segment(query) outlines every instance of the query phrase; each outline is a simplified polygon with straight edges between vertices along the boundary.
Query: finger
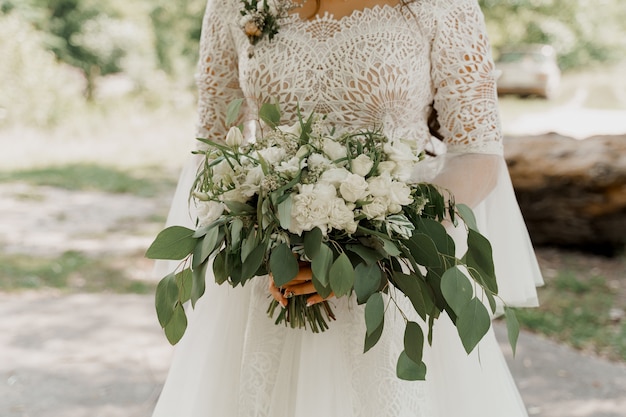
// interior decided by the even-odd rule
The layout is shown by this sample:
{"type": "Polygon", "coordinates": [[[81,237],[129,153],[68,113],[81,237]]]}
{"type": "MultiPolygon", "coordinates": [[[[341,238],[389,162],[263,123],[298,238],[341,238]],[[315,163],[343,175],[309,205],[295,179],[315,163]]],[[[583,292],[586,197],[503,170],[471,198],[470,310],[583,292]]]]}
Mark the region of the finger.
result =
{"type": "Polygon", "coordinates": [[[283,287],[285,294],[290,293],[293,295],[300,295],[311,294],[317,292],[312,281],[308,281],[303,283],[291,285],[287,285],[283,287]]]}
{"type": "Polygon", "coordinates": [[[269,280],[269,291],[272,296],[283,308],[287,306],[288,300],[284,296],[280,289],[275,285],[272,275],[270,273],[269,280]]]}
{"type": "Polygon", "coordinates": [[[321,295],[317,294],[312,295],[312,296],[307,298],[307,306],[312,306],[312,305],[320,303],[334,296],[334,293],[331,293],[328,298],[323,298],[321,295]]]}

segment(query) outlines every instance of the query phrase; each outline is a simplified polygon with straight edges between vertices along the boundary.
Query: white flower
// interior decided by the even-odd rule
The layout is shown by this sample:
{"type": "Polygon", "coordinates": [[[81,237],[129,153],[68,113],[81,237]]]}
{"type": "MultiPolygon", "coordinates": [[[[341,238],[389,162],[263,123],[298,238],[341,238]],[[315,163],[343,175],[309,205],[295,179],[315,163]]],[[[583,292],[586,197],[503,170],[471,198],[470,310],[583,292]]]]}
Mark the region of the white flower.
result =
{"type": "Polygon", "coordinates": [[[316,153],[314,153],[308,156],[307,162],[310,169],[314,169],[327,170],[331,165],[331,161],[323,155],[316,153]]]}
{"type": "Polygon", "coordinates": [[[248,197],[243,193],[241,187],[237,187],[233,189],[226,192],[222,194],[222,201],[234,201],[238,202],[245,203],[248,201],[248,197]]]}
{"type": "Polygon", "coordinates": [[[292,135],[298,138],[299,138],[302,132],[301,125],[298,121],[290,126],[289,125],[285,125],[277,126],[276,129],[285,134],[292,135]]]}
{"type": "Polygon", "coordinates": [[[334,140],[326,137],[323,141],[322,148],[324,152],[331,160],[335,161],[347,157],[347,149],[341,144],[334,140]]]}
{"type": "Polygon", "coordinates": [[[341,195],[346,201],[351,202],[355,202],[358,200],[364,199],[368,194],[368,184],[366,180],[361,176],[356,174],[349,174],[345,180],[341,183],[339,188],[341,195]]]}
{"type": "Polygon", "coordinates": [[[228,146],[235,148],[239,147],[243,142],[244,140],[243,135],[241,131],[238,127],[232,126],[234,127],[231,127],[227,134],[225,141],[228,146]]]}
{"type": "Polygon", "coordinates": [[[303,231],[309,231],[318,226],[324,235],[327,233],[328,223],[328,216],[330,204],[328,199],[319,198],[316,192],[314,184],[301,184],[299,187],[299,192],[292,197],[292,201],[291,222],[288,230],[293,233],[301,235],[303,231]]]}
{"type": "Polygon", "coordinates": [[[347,178],[350,173],[347,169],[343,168],[332,168],[323,172],[320,178],[320,181],[326,182],[331,184],[338,188],[343,181],[347,178]]]}
{"type": "Polygon", "coordinates": [[[397,165],[393,172],[393,177],[398,180],[404,182],[408,182],[413,174],[414,170],[414,164],[406,162],[408,163],[402,163],[397,165]]]}
{"type": "Polygon", "coordinates": [[[388,195],[392,180],[388,174],[372,177],[367,180],[368,184],[368,189],[370,194],[375,197],[381,197],[386,198],[388,195]]]}
{"type": "Polygon", "coordinates": [[[390,186],[388,195],[390,203],[395,204],[403,205],[407,205],[413,202],[413,198],[411,196],[411,188],[407,184],[403,182],[393,181],[390,186]]]}
{"type": "Polygon", "coordinates": [[[335,186],[329,183],[323,182],[317,182],[314,187],[314,192],[316,196],[320,199],[332,199],[337,197],[337,191],[335,186]]]}
{"type": "Polygon", "coordinates": [[[382,197],[376,197],[370,201],[366,204],[364,204],[361,210],[365,214],[368,219],[379,220],[384,220],[388,210],[388,205],[386,199],[382,197]]]}
{"type": "Polygon", "coordinates": [[[215,183],[219,183],[232,184],[233,182],[233,178],[235,174],[232,168],[229,163],[225,159],[223,161],[214,166],[212,170],[212,179],[215,183]]]}
{"type": "Polygon", "coordinates": [[[419,157],[411,146],[404,142],[400,140],[396,140],[392,142],[385,143],[383,148],[385,153],[387,154],[390,160],[399,163],[407,163],[411,164],[415,163],[419,161],[419,157]]]}
{"type": "Polygon", "coordinates": [[[393,172],[396,168],[397,164],[393,161],[383,161],[379,163],[377,168],[379,175],[383,175],[385,174],[392,175],[393,172]]]}
{"type": "Polygon", "coordinates": [[[208,225],[212,223],[216,220],[223,214],[225,207],[224,203],[213,201],[198,201],[196,205],[197,209],[197,214],[198,218],[199,226],[204,226],[208,225]]]}
{"type": "Polygon", "coordinates": [[[366,154],[361,154],[351,161],[351,171],[355,174],[365,177],[369,173],[373,166],[373,162],[366,154]]]}
{"type": "Polygon", "coordinates": [[[275,167],[276,171],[281,173],[285,173],[292,178],[296,176],[306,165],[306,161],[294,156],[287,161],[281,162],[279,166],[275,167]]]}
{"type": "Polygon", "coordinates": [[[246,175],[245,180],[239,187],[242,194],[243,195],[249,198],[258,193],[262,182],[265,176],[261,166],[255,166],[247,171],[246,175]]]}
{"type": "Polygon", "coordinates": [[[347,205],[343,199],[339,198],[332,199],[332,203],[329,212],[329,227],[339,230],[344,230],[348,233],[351,234],[356,232],[358,224],[354,218],[354,205],[352,204],[347,205]]]}
{"type": "Polygon", "coordinates": [[[270,166],[275,166],[285,159],[286,155],[286,151],[282,148],[276,147],[271,147],[258,150],[258,154],[262,156],[270,166]]]}

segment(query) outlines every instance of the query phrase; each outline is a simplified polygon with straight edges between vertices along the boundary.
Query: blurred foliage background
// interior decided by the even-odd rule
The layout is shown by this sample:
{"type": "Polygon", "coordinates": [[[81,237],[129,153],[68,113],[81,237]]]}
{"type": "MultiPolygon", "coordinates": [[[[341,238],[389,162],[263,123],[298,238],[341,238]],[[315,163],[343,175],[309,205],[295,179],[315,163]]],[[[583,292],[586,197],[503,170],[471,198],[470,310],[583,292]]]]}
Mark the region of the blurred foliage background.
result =
{"type": "MultiPolygon", "coordinates": [[[[183,90],[191,91],[203,10],[206,0],[0,0],[0,126],[18,123],[48,125],[56,123],[64,115],[99,97],[98,86],[103,77],[114,75],[121,76],[125,82],[116,84],[154,104],[166,100],[176,100],[168,92],[183,90]]],[[[492,43],[495,48],[505,45],[523,43],[550,43],[557,49],[561,69],[568,70],[617,61],[626,55],[626,2],[619,0],[480,0],[487,22],[492,43]]]]}

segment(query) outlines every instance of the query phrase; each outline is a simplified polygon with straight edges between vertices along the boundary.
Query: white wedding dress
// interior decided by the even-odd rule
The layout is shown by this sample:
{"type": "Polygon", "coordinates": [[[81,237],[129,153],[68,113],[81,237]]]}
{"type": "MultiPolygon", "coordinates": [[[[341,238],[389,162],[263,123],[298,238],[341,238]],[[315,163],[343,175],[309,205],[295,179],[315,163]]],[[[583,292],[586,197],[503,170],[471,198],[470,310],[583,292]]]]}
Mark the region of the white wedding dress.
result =
{"type": "MultiPolygon", "coordinates": [[[[381,126],[388,136],[414,139],[423,148],[431,142],[426,123],[432,101],[437,111],[448,154],[417,165],[415,179],[441,182],[474,207],[483,232],[492,241],[501,295],[510,306],[534,306],[537,302],[535,287],[542,280],[514,195],[502,154],[502,142],[491,58],[481,13],[475,0],[417,0],[405,7],[383,6],[359,11],[338,20],[328,15],[309,20],[294,17],[283,23],[277,36],[270,42],[262,40],[250,54],[248,40],[239,25],[240,0],[209,0],[204,22],[198,78],[200,127],[197,136],[223,140],[227,128],[224,123],[227,104],[238,96],[247,98],[248,114],[254,114],[259,103],[277,99],[285,115],[294,119],[297,104],[305,115],[313,111],[326,114],[339,129],[381,126]]],[[[207,276],[207,291],[192,311],[188,306],[189,328],[176,349],[168,376],[153,417],[519,417],[527,414],[491,330],[471,355],[466,354],[450,320],[443,316],[435,325],[433,344],[424,353],[428,368],[427,381],[403,382],[394,375],[397,358],[402,349],[404,321],[393,309],[388,309],[383,337],[373,349],[363,355],[364,328],[363,309],[352,299],[332,300],[337,318],[322,335],[277,326],[265,315],[269,300],[266,277],[255,278],[242,289],[215,285],[212,276],[207,276]]],[[[196,171],[193,159],[183,172],[168,223],[193,226],[187,196],[196,171]]],[[[172,266],[162,262],[159,269],[172,266]]]]}

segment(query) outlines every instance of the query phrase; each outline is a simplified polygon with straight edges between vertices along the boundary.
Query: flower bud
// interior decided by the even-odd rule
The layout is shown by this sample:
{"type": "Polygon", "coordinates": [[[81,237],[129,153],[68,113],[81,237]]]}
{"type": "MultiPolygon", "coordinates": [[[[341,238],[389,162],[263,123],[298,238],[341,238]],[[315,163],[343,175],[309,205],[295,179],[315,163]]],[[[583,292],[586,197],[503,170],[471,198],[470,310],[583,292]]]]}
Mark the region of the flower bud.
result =
{"type": "Polygon", "coordinates": [[[227,134],[225,141],[227,145],[233,147],[233,148],[238,147],[243,143],[243,135],[241,131],[238,127],[231,127],[227,134]]]}

